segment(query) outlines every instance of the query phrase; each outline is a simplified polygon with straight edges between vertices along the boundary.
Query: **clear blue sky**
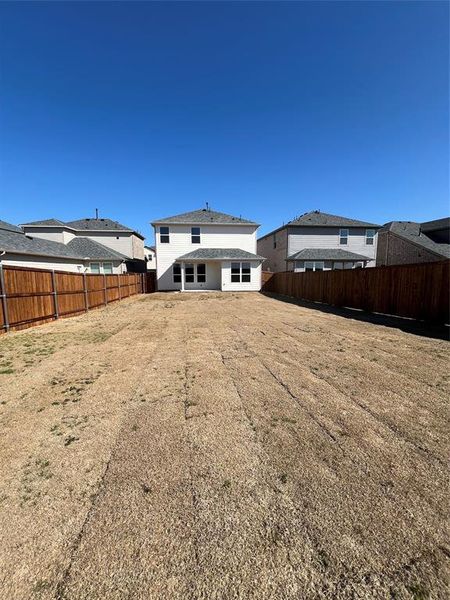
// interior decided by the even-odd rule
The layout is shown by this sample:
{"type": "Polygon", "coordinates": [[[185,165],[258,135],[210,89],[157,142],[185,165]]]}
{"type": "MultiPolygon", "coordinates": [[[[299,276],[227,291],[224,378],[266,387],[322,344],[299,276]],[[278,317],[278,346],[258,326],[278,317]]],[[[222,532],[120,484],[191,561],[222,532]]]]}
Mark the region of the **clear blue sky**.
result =
{"type": "Polygon", "coordinates": [[[151,239],[150,219],[198,208],[208,201],[214,208],[260,221],[262,234],[303,212],[315,209],[381,223],[391,220],[427,220],[449,214],[449,157],[448,4],[444,2],[188,3],[4,3],[0,3],[0,218],[15,223],[51,217],[70,219],[92,216],[97,206],[102,214],[139,229],[151,239]]]}

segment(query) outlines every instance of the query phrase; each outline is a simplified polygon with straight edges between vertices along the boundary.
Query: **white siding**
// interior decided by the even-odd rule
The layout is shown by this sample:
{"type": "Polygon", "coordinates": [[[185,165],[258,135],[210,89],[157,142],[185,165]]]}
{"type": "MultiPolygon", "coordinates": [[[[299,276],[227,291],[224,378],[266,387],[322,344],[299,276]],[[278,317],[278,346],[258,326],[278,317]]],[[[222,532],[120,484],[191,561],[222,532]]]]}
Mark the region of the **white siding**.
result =
{"type": "MultiPolygon", "coordinates": [[[[107,232],[93,232],[86,231],[82,232],[77,232],[77,237],[87,237],[128,257],[133,257],[133,249],[132,234],[128,232],[124,232],[118,231],[113,233],[107,232]]],[[[142,257],[138,257],[143,259],[143,254],[142,257]]]]}
{"type": "MultiPolygon", "coordinates": [[[[102,265],[102,261],[78,261],[74,259],[53,257],[35,256],[8,253],[0,258],[0,264],[14,266],[30,268],[58,270],[70,272],[90,272],[90,262],[100,262],[102,265]]],[[[125,266],[121,263],[117,261],[113,263],[113,274],[119,274],[125,271],[125,266]]],[[[110,262],[112,261],[103,261],[110,262]]]]}
{"type": "Polygon", "coordinates": [[[367,245],[365,236],[366,232],[366,228],[347,228],[349,233],[347,246],[339,244],[339,228],[329,227],[297,227],[289,229],[288,250],[288,256],[307,248],[338,248],[366,256],[372,260],[366,266],[375,266],[377,235],[375,236],[373,245],[367,245]]]}
{"type": "Polygon", "coordinates": [[[239,282],[241,283],[231,282],[231,261],[224,261],[222,264],[222,291],[259,291],[261,288],[261,264],[255,263],[251,263],[251,282],[239,282]]]}
{"type": "Polygon", "coordinates": [[[191,225],[169,225],[170,239],[170,244],[161,244],[159,240],[159,226],[157,226],[155,235],[156,243],[158,290],[173,290],[180,289],[181,285],[173,283],[172,272],[172,264],[179,257],[200,248],[238,248],[256,254],[256,226],[230,225],[209,225],[199,225],[201,230],[201,244],[191,244],[191,225]]]}

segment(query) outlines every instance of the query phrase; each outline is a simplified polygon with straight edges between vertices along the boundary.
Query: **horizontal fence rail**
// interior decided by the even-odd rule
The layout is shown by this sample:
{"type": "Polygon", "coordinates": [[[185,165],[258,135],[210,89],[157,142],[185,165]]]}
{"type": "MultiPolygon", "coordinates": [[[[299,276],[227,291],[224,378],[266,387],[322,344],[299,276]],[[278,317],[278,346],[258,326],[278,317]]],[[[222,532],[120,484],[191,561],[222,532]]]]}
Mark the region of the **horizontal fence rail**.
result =
{"type": "Polygon", "coordinates": [[[134,273],[103,275],[57,271],[0,265],[0,332],[26,328],[62,317],[72,316],[144,292],[146,274],[134,273]]]}
{"type": "Polygon", "coordinates": [[[449,324],[449,283],[450,261],[357,269],[298,273],[290,271],[274,273],[265,272],[263,276],[263,291],[340,307],[359,309],[369,312],[397,316],[438,323],[449,324]]]}

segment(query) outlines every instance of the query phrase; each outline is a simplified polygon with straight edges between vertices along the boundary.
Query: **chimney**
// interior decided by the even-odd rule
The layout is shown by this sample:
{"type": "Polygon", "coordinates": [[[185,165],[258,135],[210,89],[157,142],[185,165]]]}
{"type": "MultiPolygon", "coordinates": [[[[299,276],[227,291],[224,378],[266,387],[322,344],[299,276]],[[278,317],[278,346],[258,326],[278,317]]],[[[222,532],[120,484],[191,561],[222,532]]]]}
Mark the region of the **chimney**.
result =
{"type": "Polygon", "coordinates": [[[209,211],[209,204],[210,203],[206,202],[206,210],[209,211]]]}
{"type": "Polygon", "coordinates": [[[95,217],[97,221],[99,216],[98,208],[96,208],[95,211],[96,216],[95,217]]]}

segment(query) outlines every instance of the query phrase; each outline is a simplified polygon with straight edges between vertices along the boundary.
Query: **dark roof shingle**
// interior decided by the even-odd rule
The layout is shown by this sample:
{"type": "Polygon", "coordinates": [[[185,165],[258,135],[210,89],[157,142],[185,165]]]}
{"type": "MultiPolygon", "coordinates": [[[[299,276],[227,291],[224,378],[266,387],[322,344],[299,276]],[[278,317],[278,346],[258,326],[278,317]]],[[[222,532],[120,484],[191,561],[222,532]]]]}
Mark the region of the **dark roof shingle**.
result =
{"type": "Polygon", "coordinates": [[[264,257],[236,248],[200,248],[177,258],[177,261],[194,260],[256,260],[263,261],[264,257]]]}
{"type": "Polygon", "coordinates": [[[382,226],[380,233],[384,231],[390,231],[403,238],[424,248],[425,249],[445,258],[450,258],[450,244],[444,243],[437,243],[427,236],[424,232],[421,224],[416,222],[406,221],[391,221],[382,226]]]}
{"type": "Polygon", "coordinates": [[[67,245],[67,247],[71,248],[78,256],[99,259],[124,260],[128,257],[89,238],[81,237],[74,237],[67,245]]]}
{"type": "Polygon", "coordinates": [[[373,223],[372,223],[335,215],[325,213],[318,211],[310,211],[293,220],[286,225],[316,226],[325,227],[365,227],[378,228],[381,226],[373,223]]]}
{"type": "Polygon", "coordinates": [[[154,220],[151,224],[205,224],[209,223],[218,224],[236,224],[259,225],[252,221],[230,215],[220,212],[207,209],[200,209],[193,211],[184,213],[169,217],[154,220]]]}
{"type": "Polygon", "coordinates": [[[343,261],[367,261],[374,260],[366,256],[365,256],[342,249],[318,248],[306,248],[290,256],[286,259],[287,261],[304,260],[315,260],[324,261],[328,260],[343,261]]]}

